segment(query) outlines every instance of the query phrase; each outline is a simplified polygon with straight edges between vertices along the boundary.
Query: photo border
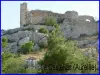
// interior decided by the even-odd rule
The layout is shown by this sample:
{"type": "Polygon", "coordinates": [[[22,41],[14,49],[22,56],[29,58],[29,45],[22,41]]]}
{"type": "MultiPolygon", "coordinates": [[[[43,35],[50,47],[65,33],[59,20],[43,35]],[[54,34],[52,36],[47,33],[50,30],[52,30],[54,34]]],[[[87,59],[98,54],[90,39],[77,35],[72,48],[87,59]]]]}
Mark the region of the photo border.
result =
{"type": "MultiPolygon", "coordinates": [[[[99,0],[1,0],[1,1],[99,1],[100,4],[100,1],[99,0]]],[[[100,49],[100,44],[99,43],[100,43],[99,37],[100,38],[100,26],[98,25],[98,33],[99,33],[99,35],[98,35],[98,54],[99,54],[99,56],[98,59],[100,60],[100,50],[99,49],[100,49]]],[[[1,61],[2,59],[0,59],[0,70],[1,70],[1,61]]],[[[37,74],[26,74],[26,75],[37,75],[37,74]]],[[[100,65],[99,65],[99,74],[100,74],[100,65]]],[[[3,74],[3,75],[11,75],[11,74],[3,74]]],[[[100,15],[99,15],[99,20],[100,20],[100,15]]],[[[13,75],[18,75],[18,74],[13,74],[13,75]]],[[[25,74],[20,74],[20,75],[25,75],[25,74]]],[[[61,74],[61,75],[66,75],[66,74],[61,74]]],[[[0,71],[0,74],[2,74],[1,71],[0,71]]],[[[45,74],[41,74],[41,75],[45,75],[45,74]]],[[[3,35],[0,33],[1,36],[3,35]]],[[[0,5],[0,8],[1,8],[1,5],[0,5]]],[[[100,11],[100,8],[99,8],[99,11],[100,11]]],[[[1,13],[1,10],[0,10],[0,13],[1,13]]],[[[0,17],[1,17],[1,14],[0,14],[0,17]]],[[[0,28],[1,28],[1,25],[0,25],[0,28]]],[[[1,38],[0,38],[0,41],[1,41],[1,38]]],[[[3,49],[0,49],[0,51],[3,49]]],[[[1,52],[0,52],[0,55],[1,55],[1,52]]],[[[48,74],[48,75],[51,75],[51,74],[48,74]]],[[[56,74],[53,74],[53,75],[56,75],[56,74]]],[[[81,74],[81,75],[84,75],[84,74],[81,74]]],[[[88,75],[88,74],[85,74],[85,75],[88,75]]],[[[98,63],[99,63],[99,60],[98,63]]],[[[1,2],[0,3],[1,4],[1,2]]],[[[100,7],[100,5],[99,6],[100,7]]],[[[1,23],[1,21],[0,22],[1,23]]],[[[0,46],[2,46],[0,45],[0,46]]],[[[93,74],[93,75],[95,75],[93,74]]],[[[99,13],[100,13],[100,12],[99,13]]],[[[100,22],[100,21],[99,21],[100,22]]],[[[2,47],[1,48],[2,48],[2,47]]],[[[0,57],[1,58],[1,57],[0,57]]],[[[68,74],[69,75],[69,74],[68,74]]],[[[76,74],[75,74],[76,75],[76,74]]],[[[91,74],[92,75],[92,74],[91,74]]],[[[98,75],[98,74],[97,75],[98,75]]]]}

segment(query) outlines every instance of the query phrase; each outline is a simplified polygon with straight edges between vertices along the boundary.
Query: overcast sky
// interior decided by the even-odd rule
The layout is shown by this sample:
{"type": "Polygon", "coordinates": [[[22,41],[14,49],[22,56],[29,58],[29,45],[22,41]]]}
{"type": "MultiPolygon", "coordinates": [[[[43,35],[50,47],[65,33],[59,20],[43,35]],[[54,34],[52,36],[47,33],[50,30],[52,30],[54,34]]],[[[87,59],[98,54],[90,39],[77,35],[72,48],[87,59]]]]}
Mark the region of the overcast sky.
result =
{"type": "Polygon", "coordinates": [[[66,11],[73,10],[77,11],[79,15],[88,15],[92,16],[96,19],[100,18],[99,17],[99,1],[2,1],[1,4],[1,29],[6,29],[4,30],[9,29],[11,29],[15,28],[20,27],[20,4],[24,2],[27,2],[28,6],[28,9],[31,10],[39,9],[42,10],[49,10],[55,12],[61,13],[65,13],[66,11]]]}

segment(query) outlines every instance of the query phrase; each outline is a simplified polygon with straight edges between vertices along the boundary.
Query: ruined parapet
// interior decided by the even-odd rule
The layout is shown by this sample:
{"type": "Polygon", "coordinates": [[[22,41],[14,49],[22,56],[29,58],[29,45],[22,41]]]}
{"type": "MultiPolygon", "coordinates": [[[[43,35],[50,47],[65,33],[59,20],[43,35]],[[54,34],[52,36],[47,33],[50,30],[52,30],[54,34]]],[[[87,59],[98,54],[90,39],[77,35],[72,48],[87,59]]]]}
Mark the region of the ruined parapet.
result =
{"type": "Polygon", "coordinates": [[[21,27],[26,24],[26,20],[27,16],[26,17],[27,13],[27,3],[22,3],[24,4],[20,4],[20,27],[21,27]]]}
{"type": "Polygon", "coordinates": [[[81,35],[92,35],[97,33],[98,31],[98,24],[97,24],[92,16],[88,16],[84,15],[85,16],[79,16],[77,21],[74,26],[73,33],[72,32],[73,36],[73,37],[78,36],[76,38],[81,35]]]}
{"type": "Polygon", "coordinates": [[[95,22],[94,17],[93,16],[83,15],[81,16],[79,16],[78,19],[79,22],[91,22],[91,23],[95,22]]]}

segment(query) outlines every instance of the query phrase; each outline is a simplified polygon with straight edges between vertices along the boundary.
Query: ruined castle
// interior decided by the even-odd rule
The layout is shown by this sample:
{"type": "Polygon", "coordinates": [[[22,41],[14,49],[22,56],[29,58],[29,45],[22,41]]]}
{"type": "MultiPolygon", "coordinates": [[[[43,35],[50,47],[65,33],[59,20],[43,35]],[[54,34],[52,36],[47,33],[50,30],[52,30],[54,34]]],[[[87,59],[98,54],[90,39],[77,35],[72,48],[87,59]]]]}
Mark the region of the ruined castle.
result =
{"type": "Polygon", "coordinates": [[[45,34],[37,31],[42,27],[43,27],[47,29],[49,31],[53,30],[54,27],[43,24],[41,24],[45,18],[46,17],[52,16],[56,18],[58,25],[60,25],[60,30],[61,30],[63,34],[65,39],[71,38],[72,39],[77,41],[78,42],[78,46],[81,47],[96,46],[97,48],[98,44],[98,28],[99,22],[95,21],[94,18],[94,17],[87,15],[78,15],[78,12],[74,11],[67,11],[63,14],[55,13],[51,11],[41,10],[34,10],[28,11],[27,8],[27,3],[22,3],[20,6],[20,27],[14,29],[6,30],[2,31],[2,37],[7,37],[8,39],[9,46],[8,47],[6,50],[10,50],[10,51],[15,53],[20,47],[22,45],[30,41],[33,41],[34,43],[34,49],[32,50],[40,50],[41,45],[46,45],[48,40],[47,39],[47,34],[45,34]],[[29,26],[24,26],[24,25],[28,25],[29,26]],[[93,36],[93,38],[89,38],[91,37],[93,36]]]}
{"type": "Polygon", "coordinates": [[[20,6],[20,26],[22,26],[26,24],[36,24],[41,23],[44,18],[49,16],[53,16],[54,17],[58,20],[59,18],[63,19],[67,19],[68,21],[72,20],[70,21],[79,20],[83,20],[83,21],[87,19],[87,21],[92,22],[94,21],[94,18],[91,16],[80,16],[79,17],[78,12],[74,11],[68,11],[64,13],[66,14],[53,13],[52,11],[40,10],[34,10],[28,11],[27,8],[27,3],[22,3],[20,6]]]}
{"type": "Polygon", "coordinates": [[[76,37],[77,37],[81,35],[82,34],[90,35],[94,34],[98,32],[98,23],[95,21],[93,16],[85,15],[78,15],[78,12],[76,11],[67,11],[63,14],[55,13],[51,11],[41,10],[34,10],[28,11],[27,8],[27,3],[22,3],[20,6],[20,27],[23,27],[23,25],[32,25],[36,26],[34,25],[40,26],[38,25],[42,26],[45,24],[40,24],[44,22],[43,20],[47,17],[51,17],[50,16],[54,17],[57,21],[57,22],[61,22],[59,24],[61,25],[61,29],[65,34],[66,38],[67,36],[76,37]]]}

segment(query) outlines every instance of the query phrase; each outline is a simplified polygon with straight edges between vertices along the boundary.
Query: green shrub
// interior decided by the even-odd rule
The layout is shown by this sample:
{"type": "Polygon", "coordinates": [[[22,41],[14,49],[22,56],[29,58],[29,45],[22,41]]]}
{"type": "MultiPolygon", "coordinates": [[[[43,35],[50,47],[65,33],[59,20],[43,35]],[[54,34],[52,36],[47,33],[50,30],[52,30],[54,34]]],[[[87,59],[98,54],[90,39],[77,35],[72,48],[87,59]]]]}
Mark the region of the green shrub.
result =
{"type": "Polygon", "coordinates": [[[21,44],[20,53],[26,54],[32,51],[33,45],[34,45],[32,41],[31,41],[27,43],[26,43],[22,45],[21,44]]]}
{"type": "Polygon", "coordinates": [[[2,53],[2,73],[24,73],[25,71],[24,72],[25,69],[23,65],[24,63],[21,59],[17,58],[14,58],[15,54],[11,53],[7,50],[3,52],[2,53]]]}
{"type": "Polygon", "coordinates": [[[49,26],[55,26],[53,25],[58,23],[57,22],[55,18],[53,17],[46,17],[45,20],[45,24],[49,26]]]}
{"type": "Polygon", "coordinates": [[[39,32],[42,33],[48,33],[48,30],[47,29],[42,27],[42,28],[39,29],[39,32]]]}
{"type": "Polygon", "coordinates": [[[2,62],[8,59],[9,58],[14,56],[15,55],[11,53],[7,50],[6,49],[3,53],[2,51],[2,62]]]}
{"type": "Polygon", "coordinates": [[[7,47],[8,39],[6,37],[2,37],[2,48],[3,48],[7,47]]]}
{"type": "Polygon", "coordinates": [[[6,61],[2,63],[2,72],[5,73],[25,73],[25,69],[24,64],[25,62],[19,58],[10,57],[9,59],[5,60],[6,61]]]}

